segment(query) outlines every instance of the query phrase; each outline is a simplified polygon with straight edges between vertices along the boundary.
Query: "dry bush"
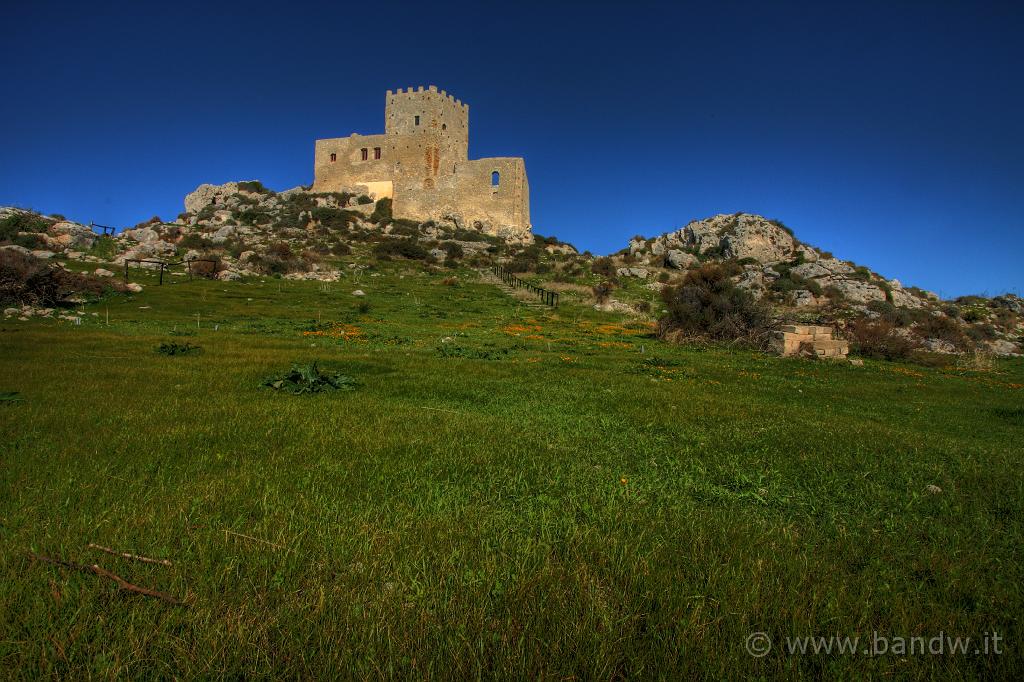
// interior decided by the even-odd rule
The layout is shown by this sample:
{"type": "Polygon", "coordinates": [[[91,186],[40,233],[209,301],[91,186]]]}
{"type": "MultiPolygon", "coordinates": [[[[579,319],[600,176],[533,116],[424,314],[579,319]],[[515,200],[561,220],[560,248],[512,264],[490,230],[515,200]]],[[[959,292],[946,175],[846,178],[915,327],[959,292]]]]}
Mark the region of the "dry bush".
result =
{"type": "Polygon", "coordinates": [[[26,305],[43,306],[56,306],[73,295],[100,296],[109,290],[124,291],[124,285],[118,282],[81,273],[69,272],[58,266],[12,250],[1,250],[0,255],[0,302],[26,305]]]}
{"type": "Polygon", "coordinates": [[[907,336],[897,332],[893,323],[887,320],[872,321],[865,319],[860,319],[851,322],[846,329],[852,352],[858,355],[871,358],[889,360],[911,360],[915,351],[919,348],[919,344],[907,336]]]}

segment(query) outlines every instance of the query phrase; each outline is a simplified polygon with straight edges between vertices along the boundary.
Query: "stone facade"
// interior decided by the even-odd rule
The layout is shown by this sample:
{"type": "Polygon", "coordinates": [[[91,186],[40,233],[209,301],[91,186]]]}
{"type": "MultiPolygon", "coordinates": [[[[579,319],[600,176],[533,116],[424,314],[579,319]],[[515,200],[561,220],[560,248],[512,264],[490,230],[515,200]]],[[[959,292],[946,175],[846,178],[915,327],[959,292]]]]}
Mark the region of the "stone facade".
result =
{"type": "Polygon", "coordinates": [[[524,160],[515,156],[469,160],[468,155],[469,129],[469,106],[434,86],[386,92],[384,134],[362,135],[316,140],[313,192],[331,192],[362,185],[373,198],[392,197],[394,216],[419,220],[453,221],[461,227],[480,229],[489,234],[521,238],[530,234],[529,190],[524,160]]]}

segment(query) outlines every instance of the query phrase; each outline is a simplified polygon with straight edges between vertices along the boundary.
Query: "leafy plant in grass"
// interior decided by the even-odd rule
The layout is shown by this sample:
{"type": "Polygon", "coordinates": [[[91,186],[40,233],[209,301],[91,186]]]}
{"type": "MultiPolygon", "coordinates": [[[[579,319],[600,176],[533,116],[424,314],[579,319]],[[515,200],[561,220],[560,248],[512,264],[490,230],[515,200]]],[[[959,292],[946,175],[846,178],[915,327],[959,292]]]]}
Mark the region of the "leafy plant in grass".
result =
{"type": "Polygon", "coordinates": [[[156,349],[157,353],[168,356],[176,356],[196,354],[201,353],[201,347],[188,343],[166,342],[160,344],[156,349]]]}
{"type": "Polygon", "coordinates": [[[19,392],[13,391],[0,391],[0,404],[9,404],[22,401],[19,392]]]}
{"type": "Polygon", "coordinates": [[[339,373],[326,373],[320,370],[317,360],[307,365],[293,364],[290,370],[283,375],[270,377],[264,380],[261,386],[297,395],[302,394],[338,390],[350,391],[356,389],[357,383],[352,377],[339,373]]]}
{"type": "Polygon", "coordinates": [[[368,219],[372,222],[379,223],[392,219],[392,200],[386,197],[377,201],[374,210],[368,219]]]}

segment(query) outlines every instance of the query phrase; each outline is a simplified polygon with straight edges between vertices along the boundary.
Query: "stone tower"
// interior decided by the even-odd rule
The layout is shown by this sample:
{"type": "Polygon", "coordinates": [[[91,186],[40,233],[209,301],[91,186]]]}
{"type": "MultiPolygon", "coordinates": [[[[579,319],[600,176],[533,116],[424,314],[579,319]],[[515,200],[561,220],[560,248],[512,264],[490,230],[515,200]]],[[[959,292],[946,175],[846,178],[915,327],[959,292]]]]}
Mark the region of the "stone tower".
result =
{"type": "Polygon", "coordinates": [[[529,193],[524,160],[515,156],[472,160],[468,158],[469,126],[469,106],[445,92],[430,86],[385,93],[385,134],[316,140],[315,148],[315,172],[314,191],[323,192],[363,186],[373,198],[392,197],[394,216],[420,220],[449,220],[499,236],[521,238],[530,234],[529,193]]]}

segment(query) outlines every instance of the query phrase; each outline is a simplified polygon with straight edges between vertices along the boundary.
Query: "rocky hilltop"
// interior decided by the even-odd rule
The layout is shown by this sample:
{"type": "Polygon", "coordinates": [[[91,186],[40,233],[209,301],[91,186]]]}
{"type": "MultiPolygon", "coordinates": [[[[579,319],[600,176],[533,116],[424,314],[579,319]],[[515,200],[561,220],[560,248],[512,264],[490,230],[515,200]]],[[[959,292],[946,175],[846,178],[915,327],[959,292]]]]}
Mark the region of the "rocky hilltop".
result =
{"type": "Polygon", "coordinates": [[[70,262],[90,263],[96,276],[107,277],[128,259],[157,259],[167,262],[206,259],[209,275],[224,280],[271,276],[294,279],[339,280],[346,270],[392,259],[420,261],[427,267],[469,267],[484,271],[495,263],[547,288],[561,290],[564,299],[632,315],[658,317],[658,292],[685,279],[687,272],[712,262],[728,265],[734,284],[771,307],[779,323],[842,324],[854,319],[877,320],[892,325],[893,333],[931,351],[947,353],[979,348],[1004,356],[1021,352],[1023,303],[1019,296],[968,297],[942,302],[936,294],[885,277],[800,241],[784,223],[748,213],[717,215],[653,237],[633,237],[626,248],[608,257],[594,257],[554,238],[531,235],[528,240],[499,238],[453,216],[445,220],[418,222],[392,217],[389,200],[373,201],[360,186],[339,192],[317,193],[303,186],[276,193],[255,180],[199,187],[184,198],[184,211],[171,222],[156,217],[112,236],[102,236],[80,223],[14,208],[0,208],[0,248],[63,267],[70,262]]]}

